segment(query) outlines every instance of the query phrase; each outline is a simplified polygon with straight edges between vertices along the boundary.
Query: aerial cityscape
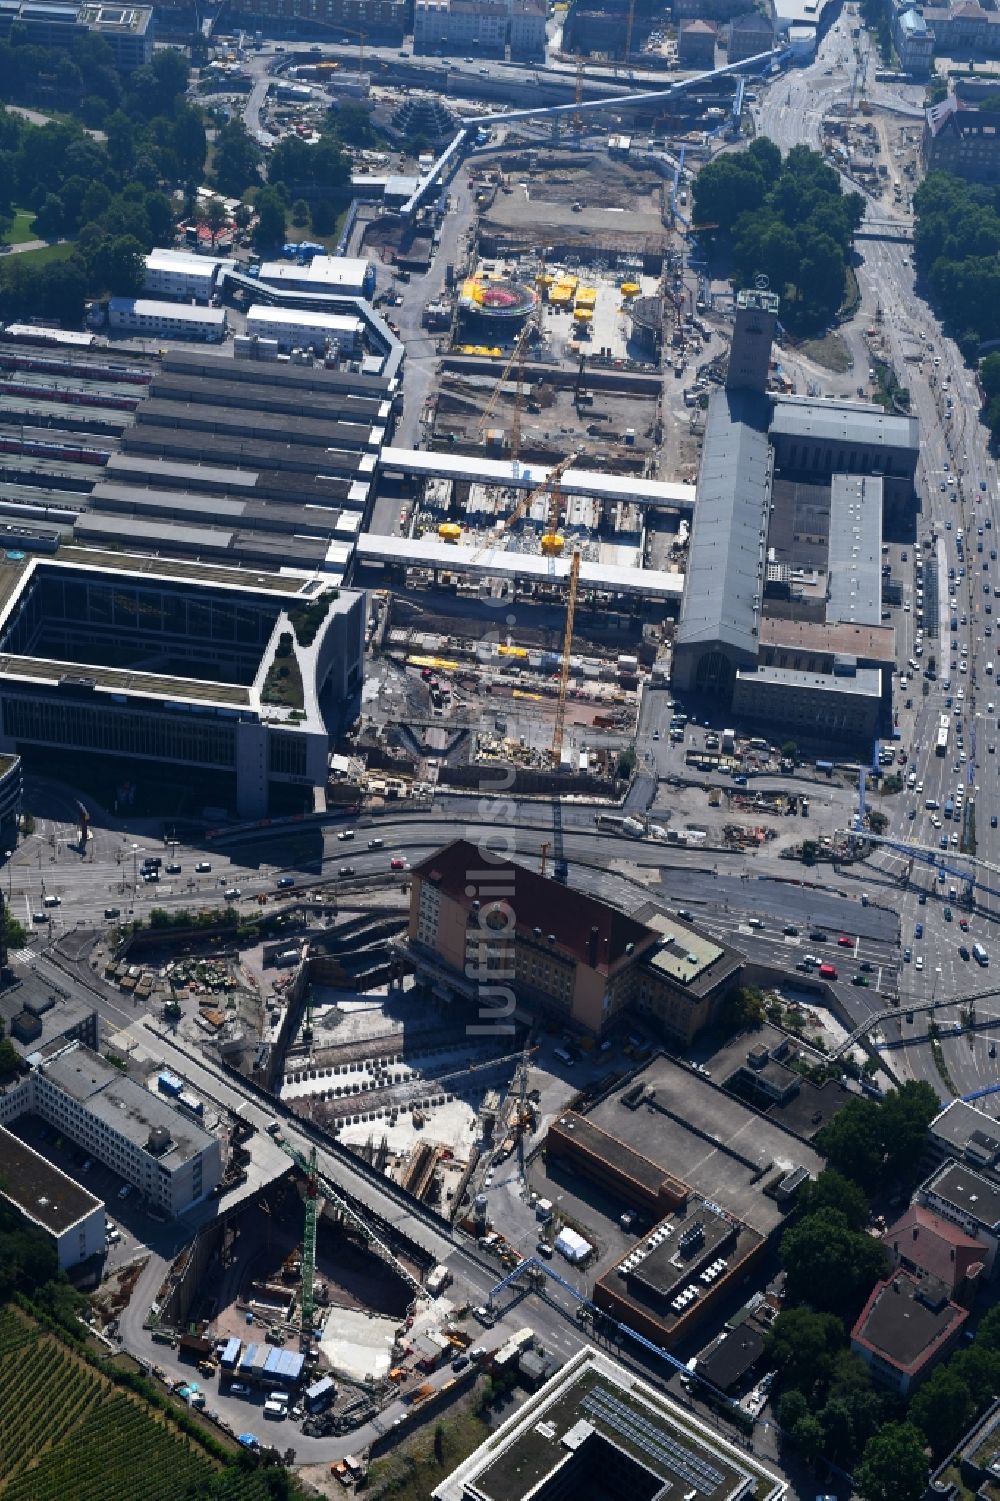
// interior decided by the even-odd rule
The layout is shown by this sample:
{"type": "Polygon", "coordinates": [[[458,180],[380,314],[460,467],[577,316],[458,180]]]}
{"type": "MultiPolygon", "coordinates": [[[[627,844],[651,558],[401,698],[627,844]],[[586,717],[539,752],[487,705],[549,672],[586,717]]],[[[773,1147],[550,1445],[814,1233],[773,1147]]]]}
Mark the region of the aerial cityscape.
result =
{"type": "Polygon", "coordinates": [[[0,0],[0,1501],[287,1501],[341,1495],[414,1501],[1000,1501],[1000,752],[1000,12],[990,0],[176,0],[133,5],[0,0]]]}

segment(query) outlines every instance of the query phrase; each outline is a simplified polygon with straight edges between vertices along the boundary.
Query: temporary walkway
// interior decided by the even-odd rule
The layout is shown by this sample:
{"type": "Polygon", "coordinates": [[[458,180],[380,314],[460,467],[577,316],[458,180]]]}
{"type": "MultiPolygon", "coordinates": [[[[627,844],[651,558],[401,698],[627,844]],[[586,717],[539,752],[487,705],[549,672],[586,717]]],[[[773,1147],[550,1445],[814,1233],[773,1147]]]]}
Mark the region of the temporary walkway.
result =
{"type": "MultiPolygon", "coordinates": [[[[358,564],[375,563],[444,570],[481,577],[508,578],[539,582],[568,580],[571,563],[570,557],[554,559],[537,554],[491,548],[480,549],[441,542],[366,534],[358,539],[355,555],[358,564]]],[[[680,603],[685,580],[682,574],[587,562],[580,565],[580,587],[586,590],[596,590],[615,595],[637,595],[647,598],[680,603]]]]}
{"type": "MultiPolygon", "coordinates": [[[[552,466],[444,452],[387,447],[381,450],[379,465],[382,472],[398,472],[414,478],[440,478],[520,490],[536,489],[547,481],[552,466]]],[[[572,468],[562,474],[561,487],[564,494],[585,496],[610,503],[626,503],[640,507],[671,508],[693,512],[697,487],[689,484],[572,468]]]]}

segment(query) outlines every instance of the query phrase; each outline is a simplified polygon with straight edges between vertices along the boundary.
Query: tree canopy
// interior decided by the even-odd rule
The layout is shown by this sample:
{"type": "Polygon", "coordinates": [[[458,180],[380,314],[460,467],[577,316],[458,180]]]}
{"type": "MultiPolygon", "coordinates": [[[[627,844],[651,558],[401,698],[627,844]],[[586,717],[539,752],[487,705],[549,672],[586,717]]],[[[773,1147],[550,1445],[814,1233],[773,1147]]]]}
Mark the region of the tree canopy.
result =
{"type": "Polygon", "coordinates": [[[781,317],[786,325],[800,332],[810,332],[832,320],[844,298],[847,260],[852,239],[864,213],[864,201],[858,193],[843,194],[839,177],[820,154],[805,146],[794,146],[782,162],[778,147],[767,138],[757,138],[745,153],[722,155],[703,169],[693,184],[694,223],[706,226],[704,234],[726,240],[732,253],[734,280],[740,286],[751,285],[762,272],[782,298],[781,317]]]}
{"type": "Polygon", "coordinates": [[[886,1251],[878,1240],[851,1228],[844,1214],[836,1209],[824,1208],[806,1216],[786,1231],[781,1241],[780,1256],[786,1271],[786,1294],[792,1302],[803,1303],[846,1319],[857,1315],[865,1298],[879,1278],[886,1274],[888,1264],[886,1251]]]}
{"type": "Polygon", "coordinates": [[[1000,189],[967,182],[948,173],[939,171],[929,173],[913,195],[915,264],[935,309],[956,336],[967,358],[974,358],[980,343],[1000,337],[1000,189]]]}
{"type": "Polygon", "coordinates": [[[881,1102],[858,1098],[852,1099],[823,1128],[817,1137],[817,1144],[835,1170],[870,1193],[882,1182],[904,1180],[914,1172],[929,1124],[941,1106],[934,1089],[924,1081],[909,1081],[898,1090],[888,1092],[881,1102]]]}
{"type": "Polygon", "coordinates": [[[928,1468],[920,1432],[914,1425],[907,1423],[885,1424],[866,1444],[862,1461],[856,1473],[857,1488],[864,1501],[921,1501],[926,1486],[928,1468]]]}

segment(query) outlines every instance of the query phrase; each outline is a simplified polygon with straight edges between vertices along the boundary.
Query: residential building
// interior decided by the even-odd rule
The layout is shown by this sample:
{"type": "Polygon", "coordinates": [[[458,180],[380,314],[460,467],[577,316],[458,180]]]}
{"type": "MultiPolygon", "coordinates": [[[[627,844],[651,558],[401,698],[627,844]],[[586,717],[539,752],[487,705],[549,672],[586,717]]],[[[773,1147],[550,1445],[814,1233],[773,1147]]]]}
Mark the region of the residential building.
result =
{"type": "Polygon", "coordinates": [[[33,1226],[44,1233],[53,1245],[61,1269],[70,1270],[91,1258],[102,1255],[106,1246],[104,1204],[4,1127],[0,1126],[0,1197],[15,1208],[33,1226]]]}
{"type": "Polygon", "coordinates": [[[416,0],[414,7],[414,54],[454,54],[470,50],[475,57],[504,57],[510,20],[510,0],[416,0]]]}
{"type": "Polygon", "coordinates": [[[143,298],[112,297],[108,304],[108,326],[112,331],[140,337],[155,338],[164,337],[202,341],[219,342],[225,338],[227,327],[227,315],[225,309],[174,303],[143,298]]]}
{"type": "Polygon", "coordinates": [[[215,292],[218,261],[214,258],[171,248],[155,248],[146,255],[144,290],[153,299],[168,298],[203,304],[210,303],[215,292]]]}
{"type": "Polygon", "coordinates": [[[544,62],[546,54],[546,37],[547,9],[546,0],[510,0],[509,48],[512,60],[531,62],[544,62]]]}
{"type": "Polygon", "coordinates": [[[729,37],[727,51],[727,61],[731,64],[770,51],[776,42],[773,17],[764,15],[761,11],[755,9],[743,15],[734,17],[729,26],[729,37]]]}
{"type": "Polygon", "coordinates": [[[492,862],[471,843],[459,840],[430,856],[412,871],[407,949],[420,977],[439,994],[479,1001],[486,1025],[491,1007],[505,1016],[544,1017],[598,1036],[632,1005],[654,1017],[672,1037],[687,1042],[713,1015],[720,998],[739,975],[742,957],[671,918],[642,924],[607,904],[512,861],[492,862]]]}
{"type": "Polygon", "coordinates": [[[681,68],[704,70],[714,69],[717,38],[717,28],[714,21],[702,19],[682,20],[678,27],[678,62],[681,68]]]}
{"type": "Polygon", "coordinates": [[[17,1097],[21,1112],[32,1111],[139,1190],[147,1203],[173,1219],[208,1196],[222,1178],[220,1143],[187,1114],[83,1044],[58,1040],[31,1057],[31,1071],[17,1097]]]}
{"type": "Polygon", "coordinates": [[[894,39],[903,70],[916,77],[926,77],[932,68],[935,41],[924,15],[912,7],[894,14],[894,39]]]}
{"type": "Polygon", "coordinates": [[[950,1298],[966,1304],[974,1294],[984,1267],[984,1248],[976,1239],[957,1226],[919,1204],[914,1204],[880,1237],[896,1268],[900,1267],[916,1275],[930,1275],[942,1283],[950,1298]]]}
{"type": "Polygon", "coordinates": [[[45,47],[70,47],[77,36],[86,30],[98,34],[108,43],[116,66],[125,73],[149,62],[153,52],[155,37],[154,10],[152,6],[94,3],[81,5],[35,0],[0,0],[0,38],[6,38],[14,24],[23,30],[32,44],[45,47]]]}
{"type": "Polygon", "coordinates": [[[742,1446],[722,1436],[720,1430],[590,1345],[575,1353],[434,1490],[433,1501],[521,1501],[590,1496],[631,1497],[636,1501],[693,1491],[703,1501],[730,1501],[751,1495],[758,1501],[782,1501],[788,1486],[742,1446]]]}
{"type": "Polygon", "coordinates": [[[851,1347],[869,1366],[874,1380],[905,1398],[953,1348],[968,1318],[968,1310],[950,1301],[945,1286],[935,1277],[914,1274],[900,1268],[888,1280],[877,1283],[851,1333],[851,1347]]]}
{"type": "MultiPolygon", "coordinates": [[[[1000,111],[977,108],[963,108],[953,93],[948,98],[926,110],[923,138],[923,155],[927,171],[943,170],[973,182],[994,183],[1000,181],[1000,111]]],[[[1000,22],[1000,13],[990,12],[991,18],[1000,22]]]]}
{"type": "Polygon", "coordinates": [[[928,1132],[930,1149],[938,1160],[949,1158],[964,1162],[977,1171],[986,1172],[996,1167],[1000,1156],[1000,1124],[991,1116],[973,1104],[960,1100],[952,1100],[931,1123],[928,1132]]]}
{"type": "Polygon", "coordinates": [[[976,0],[952,0],[948,5],[924,5],[923,18],[933,37],[935,53],[951,57],[961,54],[973,57],[996,55],[1000,48],[1000,14],[993,9],[987,9],[976,0]]]}
{"type": "Polygon", "coordinates": [[[988,1178],[959,1162],[947,1162],[932,1173],[917,1192],[916,1201],[950,1223],[962,1229],[983,1248],[984,1275],[990,1277],[993,1273],[1000,1236],[1000,1184],[992,1175],[988,1178]]]}

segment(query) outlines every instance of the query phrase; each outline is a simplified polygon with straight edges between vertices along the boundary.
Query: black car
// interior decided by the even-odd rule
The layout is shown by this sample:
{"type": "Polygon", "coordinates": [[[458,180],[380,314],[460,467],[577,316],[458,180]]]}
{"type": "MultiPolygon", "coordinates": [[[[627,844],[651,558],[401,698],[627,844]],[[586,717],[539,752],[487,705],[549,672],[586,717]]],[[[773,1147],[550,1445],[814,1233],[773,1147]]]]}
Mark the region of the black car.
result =
{"type": "Polygon", "coordinates": [[[791,924],[784,925],[783,932],[785,936],[798,936],[799,931],[797,927],[791,924]]]}
{"type": "Polygon", "coordinates": [[[817,929],[812,929],[809,933],[810,940],[818,943],[827,941],[827,935],[825,931],[817,929]]]}
{"type": "Polygon", "coordinates": [[[339,867],[339,876],[342,878],[354,876],[355,872],[354,867],[349,865],[339,867]]]}
{"type": "Polygon", "coordinates": [[[967,947],[964,944],[959,946],[958,952],[960,956],[964,961],[968,961],[970,958],[970,953],[967,947]]]}

